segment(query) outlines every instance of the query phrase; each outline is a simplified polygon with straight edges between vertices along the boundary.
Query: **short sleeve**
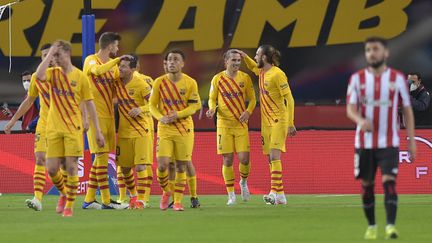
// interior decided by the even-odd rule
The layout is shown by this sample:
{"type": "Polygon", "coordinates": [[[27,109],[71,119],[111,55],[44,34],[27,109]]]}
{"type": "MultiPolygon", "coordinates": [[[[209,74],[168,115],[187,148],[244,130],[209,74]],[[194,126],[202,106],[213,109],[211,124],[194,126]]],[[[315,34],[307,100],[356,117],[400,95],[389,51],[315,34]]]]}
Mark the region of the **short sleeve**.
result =
{"type": "Polygon", "coordinates": [[[353,104],[355,105],[359,103],[359,98],[358,89],[359,85],[358,75],[352,75],[349,82],[347,90],[346,103],[349,104],[353,104]]]}
{"type": "Polygon", "coordinates": [[[35,98],[38,97],[39,93],[37,87],[36,75],[34,73],[31,77],[30,86],[28,92],[28,96],[31,97],[35,98]]]}

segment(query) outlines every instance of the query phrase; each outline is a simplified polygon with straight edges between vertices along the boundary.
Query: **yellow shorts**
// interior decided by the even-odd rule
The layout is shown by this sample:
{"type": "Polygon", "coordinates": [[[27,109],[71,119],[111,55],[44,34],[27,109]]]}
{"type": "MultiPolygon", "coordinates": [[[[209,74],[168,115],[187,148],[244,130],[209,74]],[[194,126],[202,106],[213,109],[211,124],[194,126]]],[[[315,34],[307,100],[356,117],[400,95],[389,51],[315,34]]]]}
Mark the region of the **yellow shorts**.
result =
{"type": "Polygon", "coordinates": [[[123,167],[127,167],[131,168],[135,165],[151,165],[153,162],[153,141],[151,138],[150,134],[147,136],[135,138],[119,138],[116,151],[117,159],[117,165],[123,167]]]}
{"type": "Polygon", "coordinates": [[[103,147],[99,147],[96,140],[96,135],[94,126],[92,122],[90,122],[90,126],[88,131],[87,133],[87,137],[90,150],[91,153],[99,153],[106,152],[106,153],[110,152],[115,151],[115,141],[116,137],[115,128],[115,122],[114,118],[99,118],[99,122],[100,128],[105,140],[105,146],[103,147]]]}
{"type": "Polygon", "coordinates": [[[237,152],[250,152],[249,136],[248,127],[242,128],[235,128],[217,127],[217,154],[225,154],[237,152]]]}
{"type": "Polygon", "coordinates": [[[166,135],[160,136],[159,134],[157,138],[156,153],[157,157],[168,157],[172,158],[175,157],[175,160],[184,161],[191,161],[192,157],[192,153],[194,144],[194,134],[195,133],[191,132],[184,136],[180,135],[166,135]]]}
{"type": "Polygon", "coordinates": [[[280,150],[284,153],[286,151],[285,146],[285,141],[287,136],[288,130],[288,125],[285,123],[277,123],[272,127],[262,127],[261,132],[261,137],[263,149],[263,153],[267,155],[270,151],[270,149],[276,149],[280,150]]]}
{"type": "Polygon", "coordinates": [[[66,157],[83,157],[83,133],[81,132],[72,133],[68,133],[52,131],[53,132],[47,132],[47,140],[46,138],[47,146],[47,151],[46,156],[47,158],[66,157]]]}
{"type": "Polygon", "coordinates": [[[36,132],[35,135],[35,139],[34,152],[46,152],[47,150],[46,144],[47,146],[46,137],[46,133],[36,132]]]}

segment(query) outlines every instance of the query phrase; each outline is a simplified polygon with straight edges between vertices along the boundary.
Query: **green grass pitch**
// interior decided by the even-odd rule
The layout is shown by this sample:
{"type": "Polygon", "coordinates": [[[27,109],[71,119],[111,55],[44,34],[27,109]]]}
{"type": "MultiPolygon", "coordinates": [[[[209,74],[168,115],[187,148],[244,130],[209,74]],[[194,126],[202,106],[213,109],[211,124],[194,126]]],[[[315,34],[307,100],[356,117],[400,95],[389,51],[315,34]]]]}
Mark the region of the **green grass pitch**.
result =
{"type": "MultiPolygon", "coordinates": [[[[0,242],[119,242],[247,242],[363,242],[363,235],[367,225],[361,207],[360,195],[288,195],[288,205],[271,206],[263,204],[261,196],[253,196],[250,202],[241,202],[231,207],[225,206],[227,196],[200,196],[202,207],[198,209],[185,208],[185,212],[163,211],[158,209],[158,196],[151,197],[152,208],[141,210],[124,210],[120,211],[108,210],[101,211],[80,209],[84,197],[78,197],[73,218],[63,218],[54,212],[57,196],[44,196],[43,212],[35,212],[25,207],[24,202],[31,195],[2,195],[0,199],[0,242]]],[[[401,236],[396,242],[432,242],[432,195],[400,195],[397,226],[401,236]]],[[[382,195],[378,195],[376,212],[380,238],[374,242],[389,242],[384,240],[385,215],[382,195]]],[[[184,206],[189,206],[188,198],[184,198],[184,206]]]]}

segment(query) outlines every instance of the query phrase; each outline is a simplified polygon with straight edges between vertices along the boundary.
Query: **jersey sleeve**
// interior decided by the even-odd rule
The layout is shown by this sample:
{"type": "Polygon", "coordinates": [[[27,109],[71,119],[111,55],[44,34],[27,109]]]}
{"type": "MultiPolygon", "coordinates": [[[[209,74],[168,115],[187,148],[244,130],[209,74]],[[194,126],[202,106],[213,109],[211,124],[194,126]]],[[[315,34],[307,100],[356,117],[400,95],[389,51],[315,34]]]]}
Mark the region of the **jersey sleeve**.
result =
{"type": "Polygon", "coordinates": [[[142,112],[149,112],[149,104],[148,102],[150,97],[151,91],[151,87],[148,85],[144,85],[143,89],[141,91],[141,97],[145,102],[146,100],[145,105],[138,107],[140,108],[142,112]]]}
{"type": "Polygon", "coordinates": [[[359,93],[358,84],[358,76],[352,75],[349,82],[347,90],[346,103],[347,104],[352,104],[357,105],[359,102],[359,96],[358,91],[359,93]]]}
{"type": "Polygon", "coordinates": [[[93,100],[94,98],[92,93],[90,89],[90,84],[88,78],[83,74],[81,74],[81,77],[80,77],[82,85],[81,88],[81,100],[93,100]]]}
{"type": "Polygon", "coordinates": [[[399,74],[397,79],[398,80],[396,80],[399,91],[400,91],[399,94],[402,100],[402,103],[403,107],[411,107],[410,94],[408,90],[407,84],[402,76],[399,76],[399,74]]]}
{"type": "Polygon", "coordinates": [[[277,76],[278,88],[280,92],[281,96],[285,96],[290,93],[291,93],[291,91],[288,83],[288,79],[286,75],[282,72],[278,72],[277,76]]]}
{"type": "Polygon", "coordinates": [[[28,96],[31,97],[35,98],[38,97],[39,92],[38,91],[36,81],[36,76],[34,73],[31,77],[30,86],[28,92],[28,96]]]}
{"type": "Polygon", "coordinates": [[[149,106],[150,112],[155,119],[160,120],[163,116],[163,115],[158,108],[159,103],[160,99],[160,82],[159,82],[156,80],[151,91],[150,97],[149,100],[149,106]]]}
{"type": "Polygon", "coordinates": [[[209,92],[209,102],[208,100],[209,109],[213,110],[216,109],[217,104],[218,92],[218,88],[217,79],[218,75],[215,75],[212,80],[209,92]]]}
{"type": "Polygon", "coordinates": [[[255,92],[252,81],[249,75],[245,74],[245,78],[246,96],[249,101],[248,108],[247,106],[247,111],[248,111],[251,115],[256,105],[256,99],[255,92]]]}
{"type": "Polygon", "coordinates": [[[260,70],[257,65],[257,64],[253,59],[248,56],[244,57],[244,59],[245,63],[247,67],[247,68],[253,72],[254,74],[258,76],[260,72],[260,70]]]}

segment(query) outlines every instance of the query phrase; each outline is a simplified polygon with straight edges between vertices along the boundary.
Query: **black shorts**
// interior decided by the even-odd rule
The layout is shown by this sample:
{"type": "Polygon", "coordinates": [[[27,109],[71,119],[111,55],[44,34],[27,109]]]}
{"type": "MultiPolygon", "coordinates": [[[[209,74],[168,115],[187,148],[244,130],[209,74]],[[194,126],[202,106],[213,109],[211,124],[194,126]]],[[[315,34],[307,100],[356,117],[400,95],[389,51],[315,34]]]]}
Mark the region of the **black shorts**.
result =
{"type": "Polygon", "coordinates": [[[376,149],[356,149],[354,159],[354,174],[356,179],[362,179],[368,181],[374,181],[376,173],[378,167],[380,167],[382,175],[388,175],[397,176],[398,172],[399,156],[399,148],[395,147],[390,148],[376,149]]]}

